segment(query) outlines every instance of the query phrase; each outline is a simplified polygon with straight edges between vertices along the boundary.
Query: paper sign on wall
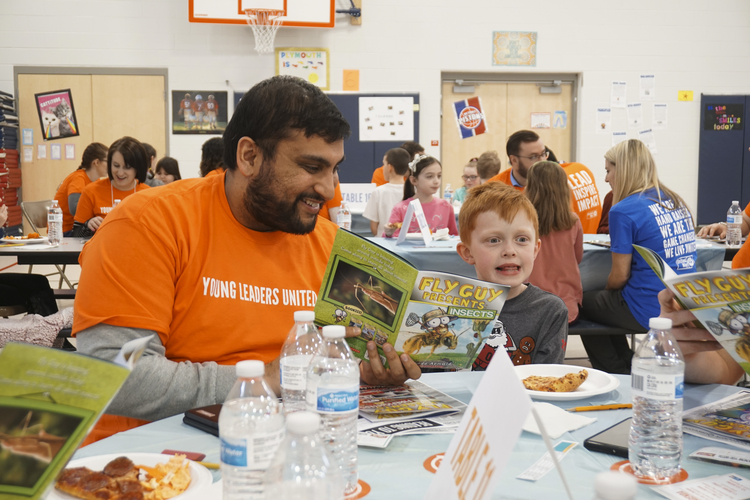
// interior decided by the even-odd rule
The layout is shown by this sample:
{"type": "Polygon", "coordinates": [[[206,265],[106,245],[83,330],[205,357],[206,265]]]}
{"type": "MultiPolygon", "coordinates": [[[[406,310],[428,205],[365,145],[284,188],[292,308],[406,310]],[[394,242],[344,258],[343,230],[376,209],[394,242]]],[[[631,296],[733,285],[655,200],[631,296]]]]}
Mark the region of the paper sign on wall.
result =
{"type": "Polygon", "coordinates": [[[639,136],[638,138],[646,145],[652,154],[656,154],[658,151],[656,145],[654,133],[651,129],[646,129],[648,130],[643,130],[638,132],[639,136]]]}
{"type": "Polygon", "coordinates": [[[621,142],[627,140],[627,132],[621,131],[616,131],[612,132],[612,146],[615,146],[621,142]]]}
{"type": "Polygon", "coordinates": [[[665,103],[653,104],[652,123],[652,128],[662,130],[667,129],[668,117],[668,105],[665,103]]]}
{"type": "Polygon", "coordinates": [[[399,245],[405,243],[408,232],[412,222],[412,218],[416,218],[422,238],[426,247],[430,247],[434,245],[434,243],[422,208],[421,203],[418,199],[414,199],[409,203],[396,244],[399,245]]]}
{"type": "Polygon", "coordinates": [[[530,125],[532,129],[547,129],[551,127],[551,113],[547,112],[532,112],[531,115],[531,125],[530,125]]]}
{"type": "Polygon", "coordinates": [[[645,100],[652,101],[655,99],[655,75],[651,74],[652,75],[640,75],[640,84],[639,95],[641,100],[645,100]]]}
{"type": "Polygon", "coordinates": [[[375,183],[341,183],[340,187],[343,200],[346,202],[350,210],[355,212],[364,211],[366,205],[376,187],[377,187],[375,183]]]}
{"type": "Polygon", "coordinates": [[[473,97],[471,98],[455,102],[453,105],[460,138],[464,139],[483,134],[487,131],[487,125],[480,97],[473,97]]]}
{"type": "Polygon", "coordinates": [[[596,132],[602,134],[609,134],[612,128],[611,123],[611,108],[596,108],[596,118],[595,122],[596,132]]]}
{"type": "Polygon", "coordinates": [[[567,111],[555,111],[553,119],[553,128],[563,129],[567,127],[567,111]]]}
{"type": "Polygon", "coordinates": [[[61,158],[61,151],[62,149],[60,144],[51,144],[50,147],[50,156],[52,160],[60,160],[61,158]]]}
{"type": "Polygon", "coordinates": [[[621,82],[613,81],[611,91],[611,101],[610,106],[613,108],[625,108],[627,103],[627,82],[621,82]]]}
{"type": "Polygon", "coordinates": [[[330,84],[330,59],[328,49],[320,48],[302,48],[291,47],[287,48],[275,48],[276,66],[276,75],[289,75],[301,78],[324,90],[329,90],[330,84]]]}
{"type": "Polygon", "coordinates": [[[414,141],[414,97],[388,97],[360,97],[358,101],[359,113],[360,141],[414,141]]]}
{"type": "Polygon", "coordinates": [[[629,128],[634,129],[640,128],[643,124],[643,108],[641,103],[631,103],[627,105],[627,114],[628,118],[629,128]]]}

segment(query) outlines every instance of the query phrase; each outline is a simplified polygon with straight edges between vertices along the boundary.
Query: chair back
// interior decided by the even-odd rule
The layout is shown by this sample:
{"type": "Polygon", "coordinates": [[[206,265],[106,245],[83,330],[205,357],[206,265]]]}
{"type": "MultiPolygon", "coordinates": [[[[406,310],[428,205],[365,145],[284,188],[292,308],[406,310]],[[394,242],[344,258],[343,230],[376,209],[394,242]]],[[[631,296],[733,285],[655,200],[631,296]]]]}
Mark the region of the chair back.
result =
{"type": "Polygon", "coordinates": [[[39,232],[39,229],[47,227],[47,216],[48,210],[52,205],[52,200],[41,200],[43,201],[21,202],[22,211],[26,219],[31,226],[34,232],[39,232]]]}

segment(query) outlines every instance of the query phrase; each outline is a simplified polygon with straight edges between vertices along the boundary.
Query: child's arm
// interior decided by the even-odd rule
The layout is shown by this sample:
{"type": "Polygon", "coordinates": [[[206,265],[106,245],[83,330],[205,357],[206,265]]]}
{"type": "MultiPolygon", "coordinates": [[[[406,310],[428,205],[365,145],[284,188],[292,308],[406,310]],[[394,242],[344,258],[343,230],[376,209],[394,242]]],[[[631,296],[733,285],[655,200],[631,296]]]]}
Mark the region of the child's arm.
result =
{"type": "MultiPolygon", "coordinates": [[[[403,222],[406,210],[408,207],[408,205],[398,203],[393,209],[392,209],[388,224],[385,227],[385,232],[386,236],[390,236],[397,237],[400,231],[401,225],[403,222]]],[[[406,230],[408,231],[408,227],[406,230]]]]}
{"type": "Polygon", "coordinates": [[[450,207],[450,213],[448,217],[448,224],[447,226],[449,230],[449,234],[456,236],[459,234],[456,222],[455,211],[451,205],[450,207]]]}
{"type": "Polygon", "coordinates": [[[378,236],[380,236],[377,233],[378,225],[379,225],[378,221],[370,221],[370,228],[373,235],[377,237],[378,236]]]}
{"type": "Polygon", "coordinates": [[[574,249],[577,262],[579,264],[581,263],[583,255],[583,231],[580,219],[576,221],[575,231],[576,229],[576,236],[574,245],[574,249]]]}

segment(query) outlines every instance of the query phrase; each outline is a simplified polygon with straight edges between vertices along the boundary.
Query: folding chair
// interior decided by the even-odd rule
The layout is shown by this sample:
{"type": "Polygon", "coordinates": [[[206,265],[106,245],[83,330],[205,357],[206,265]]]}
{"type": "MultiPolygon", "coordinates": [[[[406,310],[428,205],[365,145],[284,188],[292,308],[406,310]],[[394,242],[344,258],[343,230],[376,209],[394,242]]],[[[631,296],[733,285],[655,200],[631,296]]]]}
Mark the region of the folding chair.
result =
{"type": "MultiPolygon", "coordinates": [[[[47,228],[47,215],[49,207],[52,205],[52,200],[41,200],[43,201],[25,202],[20,202],[22,210],[24,216],[29,223],[33,231],[39,233],[39,228],[47,228]]],[[[65,274],[66,265],[62,265],[54,264],[58,271],[45,276],[53,276],[59,274],[60,278],[58,288],[61,289],[63,281],[68,285],[70,289],[74,289],[74,285],[69,280],[65,274]]],[[[29,265],[29,273],[32,274],[33,265],[29,265]]]]}

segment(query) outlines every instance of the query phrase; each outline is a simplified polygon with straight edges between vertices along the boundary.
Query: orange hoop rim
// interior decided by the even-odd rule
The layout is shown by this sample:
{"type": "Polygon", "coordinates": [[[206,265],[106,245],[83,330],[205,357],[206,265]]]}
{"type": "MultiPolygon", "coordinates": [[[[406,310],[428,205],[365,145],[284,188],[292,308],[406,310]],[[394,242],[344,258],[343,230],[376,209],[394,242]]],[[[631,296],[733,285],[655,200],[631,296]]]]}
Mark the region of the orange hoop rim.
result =
{"type": "Polygon", "coordinates": [[[285,10],[267,9],[246,9],[244,12],[248,18],[248,22],[256,23],[261,24],[271,24],[276,19],[280,17],[285,15],[285,10]]]}

